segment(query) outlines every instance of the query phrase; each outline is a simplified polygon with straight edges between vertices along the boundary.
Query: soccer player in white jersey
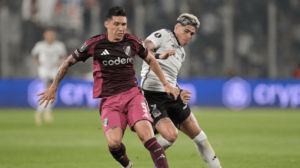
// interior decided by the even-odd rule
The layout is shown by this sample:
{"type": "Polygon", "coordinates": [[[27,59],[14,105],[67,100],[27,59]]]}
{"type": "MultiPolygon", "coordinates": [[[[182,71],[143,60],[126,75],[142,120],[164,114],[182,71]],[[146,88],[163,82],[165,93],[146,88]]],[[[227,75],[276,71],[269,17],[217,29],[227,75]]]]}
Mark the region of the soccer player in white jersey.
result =
{"type": "MultiPolygon", "coordinates": [[[[203,130],[200,129],[196,120],[187,103],[190,99],[191,92],[187,90],[182,90],[176,101],[173,96],[168,94],[163,90],[163,86],[157,77],[146,63],[143,63],[141,75],[142,77],[142,88],[150,110],[152,117],[154,121],[155,131],[161,134],[158,139],[158,143],[166,150],[175,143],[178,135],[177,128],[190,137],[195,144],[198,152],[204,161],[208,164],[210,168],[221,168],[220,163],[203,130]]],[[[174,87],[176,86],[180,88],[177,83],[177,76],[181,66],[185,59],[186,55],[183,47],[188,44],[193,37],[200,24],[197,18],[191,14],[185,13],[178,17],[174,30],[174,32],[164,29],[159,30],[151,34],[144,42],[144,46],[154,55],[162,69],[167,79],[168,83],[174,87]],[[175,51],[175,55],[165,60],[160,59],[166,51],[175,51]]]]}
{"type": "MultiPolygon", "coordinates": [[[[34,58],[35,62],[38,67],[38,73],[39,77],[43,80],[48,89],[51,85],[56,75],[57,71],[57,70],[60,65],[66,58],[67,51],[65,46],[62,42],[55,40],[56,33],[54,29],[50,28],[49,28],[44,31],[43,37],[44,35],[44,40],[37,42],[32,50],[32,55],[34,58]]],[[[35,120],[37,125],[41,125],[42,123],[42,113],[45,112],[44,115],[44,120],[47,122],[51,122],[53,121],[53,117],[51,113],[52,109],[51,105],[47,106],[47,108],[44,108],[45,104],[38,106],[35,115],[35,120]]]]}

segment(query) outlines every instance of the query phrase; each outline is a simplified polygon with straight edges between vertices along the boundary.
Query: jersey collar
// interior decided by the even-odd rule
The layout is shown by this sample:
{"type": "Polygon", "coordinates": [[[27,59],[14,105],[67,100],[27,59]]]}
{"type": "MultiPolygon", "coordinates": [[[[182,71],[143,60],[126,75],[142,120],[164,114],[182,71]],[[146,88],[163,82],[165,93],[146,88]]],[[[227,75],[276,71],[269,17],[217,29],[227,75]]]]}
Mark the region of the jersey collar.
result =
{"type": "Polygon", "coordinates": [[[182,47],[179,42],[176,36],[174,31],[172,32],[178,44],[178,46],[181,46],[182,47]]]}

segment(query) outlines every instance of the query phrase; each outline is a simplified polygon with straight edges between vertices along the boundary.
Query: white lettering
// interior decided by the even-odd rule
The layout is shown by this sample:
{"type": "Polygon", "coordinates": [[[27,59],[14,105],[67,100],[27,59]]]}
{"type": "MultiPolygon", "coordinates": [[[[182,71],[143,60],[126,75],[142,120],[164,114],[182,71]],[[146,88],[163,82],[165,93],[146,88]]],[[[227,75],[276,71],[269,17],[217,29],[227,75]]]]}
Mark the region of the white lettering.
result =
{"type": "Polygon", "coordinates": [[[257,104],[262,105],[274,105],[278,101],[281,108],[286,108],[290,105],[293,108],[297,108],[300,104],[300,85],[294,85],[290,84],[285,86],[282,84],[269,84],[271,85],[263,84],[259,84],[254,88],[253,95],[254,100],[257,104]]]}
{"type": "Polygon", "coordinates": [[[110,65],[114,65],[114,61],[113,60],[109,60],[108,63],[110,65]]]}
{"type": "Polygon", "coordinates": [[[119,56],[117,59],[113,60],[106,60],[102,61],[102,64],[106,66],[108,65],[113,66],[113,65],[126,64],[133,62],[133,58],[126,58],[128,59],[122,58],[122,60],[119,56]]]}
{"type": "Polygon", "coordinates": [[[119,59],[117,59],[113,62],[117,65],[121,64],[120,63],[120,57],[117,58],[119,59]]]}
{"type": "Polygon", "coordinates": [[[121,61],[122,64],[125,64],[126,63],[126,59],[124,58],[122,58],[121,61]]]}
{"type": "Polygon", "coordinates": [[[276,85],[276,92],[279,98],[280,106],[282,108],[286,108],[288,106],[289,102],[289,96],[287,92],[287,88],[285,88],[281,85],[276,85]]]}
{"type": "Polygon", "coordinates": [[[263,84],[259,84],[254,90],[253,92],[254,96],[253,96],[255,101],[260,105],[266,105],[268,103],[267,100],[266,96],[267,92],[266,89],[267,91],[267,85],[263,84]]]}
{"type": "Polygon", "coordinates": [[[85,99],[89,108],[93,108],[97,107],[99,103],[99,99],[93,99],[91,95],[92,95],[92,89],[94,87],[90,84],[78,84],[68,83],[64,85],[63,85],[59,94],[62,103],[68,106],[80,106],[85,103],[85,99]]]}
{"type": "Polygon", "coordinates": [[[148,117],[148,113],[147,115],[148,109],[147,111],[148,108],[144,102],[141,102],[142,108],[143,108],[143,112],[146,113],[141,117],[148,117]]]}

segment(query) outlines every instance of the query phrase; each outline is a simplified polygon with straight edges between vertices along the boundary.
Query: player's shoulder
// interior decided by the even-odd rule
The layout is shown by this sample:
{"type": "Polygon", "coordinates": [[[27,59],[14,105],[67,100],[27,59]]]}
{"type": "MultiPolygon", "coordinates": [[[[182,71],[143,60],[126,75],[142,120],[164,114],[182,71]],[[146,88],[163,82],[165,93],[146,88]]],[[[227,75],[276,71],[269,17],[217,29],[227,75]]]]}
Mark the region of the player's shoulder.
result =
{"type": "Polygon", "coordinates": [[[172,31],[168,29],[161,29],[157,31],[155,31],[163,34],[168,34],[172,33],[172,31]]]}
{"type": "Polygon", "coordinates": [[[100,41],[106,38],[106,34],[98,34],[100,35],[96,35],[90,38],[85,42],[87,43],[91,43],[100,41]]]}
{"type": "Polygon", "coordinates": [[[162,29],[158,30],[152,33],[153,36],[157,38],[167,38],[171,37],[172,33],[172,31],[168,29],[162,29]]]}
{"type": "Polygon", "coordinates": [[[106,38],[106,34],[99,34],[101,35],[96,35],[90,38],[81,45],[80,48],[82,51],[86,48],[90,47],[91,46],[96,43],[101,43],[101,41],[102,41],[106,38]]]}
{"type": "Polygon", "coordinates": [[[37,46],[42,46],[47,44],[48,43],[44,40],[40,41],[39,41],[34,45],[37,46]]]}
{"type": "Polygon", "coordinates": [[[126,33],[124,36],[125,39],[132,40],[137,43],[142,44],[142,40],[136,36],[135,36],[131,34],[126,33]]]}
{"type": "Polygon", "coordinates": [[[59,46],[64,46],[65,45],[62,41],[56,40],[52,43],[59,46]]]}

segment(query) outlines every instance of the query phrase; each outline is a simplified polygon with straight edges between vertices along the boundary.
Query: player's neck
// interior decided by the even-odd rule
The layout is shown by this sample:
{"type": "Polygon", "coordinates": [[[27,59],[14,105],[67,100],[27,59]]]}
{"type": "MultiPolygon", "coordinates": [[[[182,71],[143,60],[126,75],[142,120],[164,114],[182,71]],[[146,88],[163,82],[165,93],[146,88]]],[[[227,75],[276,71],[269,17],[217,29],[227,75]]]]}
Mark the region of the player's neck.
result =
{"type": "Polygon", "coordinates": [[[108,33],[107,35],[107,39],[111,42],[118,42],[122,41],[122,38],[117,38],[113,36],[110,36],[108,33]]]}
{"type": "Polygon", "coordinates": [[[51,45],[53,42],[54,41],[47,41],[46,39],[47,44],[51,45]]]}

